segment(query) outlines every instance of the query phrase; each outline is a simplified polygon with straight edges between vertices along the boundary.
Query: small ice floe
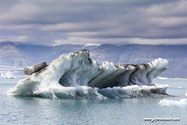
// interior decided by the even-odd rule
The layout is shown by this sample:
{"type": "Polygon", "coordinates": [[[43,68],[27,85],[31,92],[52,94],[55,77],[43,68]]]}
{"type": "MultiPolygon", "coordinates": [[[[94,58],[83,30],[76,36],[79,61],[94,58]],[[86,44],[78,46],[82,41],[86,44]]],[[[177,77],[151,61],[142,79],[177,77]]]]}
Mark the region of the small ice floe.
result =
{"type": "Polygon", "coordinates": [[[7,72],[3,71],[2,73],[1,71],[1,78],[6,79],[16,79],[17,77],[12,73],[8,70],[7,72]]]}
{"type": "Polygon", "coordinates": [[[164,77],[156,77],[159,79],[166,80],[170,78],[164,77]]]}
{"type": "Polygon", "coordinates": [[[160,105],[169,106],[187,106],[187,99],[182,99],[178,101],[176,100],[170,100],[164,99],[159,102],[160,105]]]}

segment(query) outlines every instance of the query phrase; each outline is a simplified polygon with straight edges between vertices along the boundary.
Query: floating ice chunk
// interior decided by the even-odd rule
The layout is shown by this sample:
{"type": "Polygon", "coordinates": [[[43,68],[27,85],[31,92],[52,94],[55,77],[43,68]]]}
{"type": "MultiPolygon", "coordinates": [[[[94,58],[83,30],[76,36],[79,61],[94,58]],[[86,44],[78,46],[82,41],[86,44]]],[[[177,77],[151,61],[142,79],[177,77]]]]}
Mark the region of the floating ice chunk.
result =
{"type": "Polygon", "coordinates": [[[182,99],[178,101],[174,100],[168,100],[164,99],[159,102],[160,105],[171,106],[175,105],[180,106],[187,106],[187,99],[182,99]]]}
{"type": "Polygon", "coordinates": [[[37,72],[33,72],[28,78],[21,80],[18,83],[15,87],[8,90],[5,94],[8,95],[36,96],[48,97],[51,98],[55,97],[64,98],[101,98],[105,97],[114,98],[136,97],[143,96],[148,96],[154,94],[161,94],[165,95],[168,87],[164,85],[156,85],[152,83],[153,79],[157,77],[161,73],[167,69],[169,65],[169,61],[165,59],[156,59],[146,64],[132,65],[134,64],[116,64],[107,62],[103,62],[100,66],[96,61],[89,59],[89,50],[81,50],[75,53],[63,54],[58,58],[52,61],[48,66],[41,69],[37,72]]]}
{"type": "Polygon", "coordinates": [[[16,79],[17,77],[8,70],[7,72],[1,72],[1,78],[10,79],[16,79]]]}
{"type": "Polygon", "coordinates": [[[166,80],[170,78],[164,77],[156,77],[159,79],[166,80]]]}

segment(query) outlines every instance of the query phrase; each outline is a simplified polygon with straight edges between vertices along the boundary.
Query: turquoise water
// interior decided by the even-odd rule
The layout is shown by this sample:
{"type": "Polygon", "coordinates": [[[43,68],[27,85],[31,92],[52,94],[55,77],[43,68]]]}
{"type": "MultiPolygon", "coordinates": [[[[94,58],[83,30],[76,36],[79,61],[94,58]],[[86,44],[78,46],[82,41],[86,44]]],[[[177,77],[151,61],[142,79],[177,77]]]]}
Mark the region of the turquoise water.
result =
{"type": "Polygon", "coordinates": [[[92,100],[60,99],[56,98],[54,99],[34,97],[7,96],[3,94],[4,92],[16,85],[19,79],[0,79],[0,124],[14,125],[17,124],[21,125],[24,124],[29,124],[31,125],[36,124],[59,125],[68,125],[66,124],[75,125],[121,125],[144,124],[182,124],[180,125],[187,124],[187,104],[180,105],[162,105],[158,103],[164,99],[169,100],[173,100],[178,101],[182,99],[187,99],[185,95],[187,92],[187,79],[175,79],[161,80],[157,79],[153,82],[160,84],[167,84],[170,86],[167,90],[167,94],[174,95],[177,97],[163,98],[143,98],[121,99],[108,99],[102,100],[96,99],[92,100]],[[144,121],[144,118],[157,118],[179,118],[181,121],[160,121],[154,122],[148,121],[144,121]]]}

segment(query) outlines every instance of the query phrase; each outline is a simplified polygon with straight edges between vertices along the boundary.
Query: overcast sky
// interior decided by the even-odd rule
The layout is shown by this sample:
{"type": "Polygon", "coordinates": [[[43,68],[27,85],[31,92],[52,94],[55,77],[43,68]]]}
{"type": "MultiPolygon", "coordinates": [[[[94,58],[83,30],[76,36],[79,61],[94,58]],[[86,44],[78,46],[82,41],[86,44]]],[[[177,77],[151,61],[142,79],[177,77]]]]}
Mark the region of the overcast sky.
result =
{"type": "Polygon", "coordinates": [[[5,41],[19,42],[33,44],[51,45],[68,44],[98,44],[102,43],[121,44],[130,44],[128,43],[137,44],[187,44],[187,0],[0,0],[0,42],[5,41]]]}

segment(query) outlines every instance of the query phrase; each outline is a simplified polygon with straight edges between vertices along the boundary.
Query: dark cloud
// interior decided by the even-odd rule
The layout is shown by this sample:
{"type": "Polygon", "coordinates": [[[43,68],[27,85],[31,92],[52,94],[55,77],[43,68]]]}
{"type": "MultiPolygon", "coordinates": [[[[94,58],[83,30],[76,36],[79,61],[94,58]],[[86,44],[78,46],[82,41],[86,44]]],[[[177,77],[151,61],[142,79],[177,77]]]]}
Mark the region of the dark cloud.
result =
{"type": "Polygon", "coordinates": [[[23,42],[33,44],[68,44],[105,43],[120,43],[155,44],[187,44],[187,4],[186,0],[175,1],[173,0],[159,0],[155,1],[145,0],[140,1],[138,0],[115,0],[117,1],[109,0],[102,0],[104,1],[96,0],[46,0],[0,0],[0,41],[6,41],[23,42]]]}

